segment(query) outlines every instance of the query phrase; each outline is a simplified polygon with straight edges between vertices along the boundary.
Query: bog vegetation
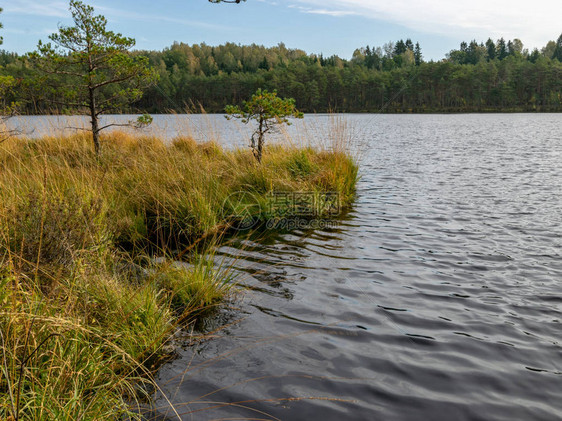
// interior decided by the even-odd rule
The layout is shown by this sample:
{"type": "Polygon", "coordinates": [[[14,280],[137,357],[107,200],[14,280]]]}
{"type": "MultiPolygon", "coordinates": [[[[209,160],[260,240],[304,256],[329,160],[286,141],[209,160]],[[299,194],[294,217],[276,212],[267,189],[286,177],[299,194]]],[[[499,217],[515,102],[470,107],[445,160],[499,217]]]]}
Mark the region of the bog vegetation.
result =
{"type": "MultiPolygon", "coordinates": [[[[71,419],[114,419],[130,410],[130,404],[147,393],[141,385],[150,383],[152,371],[167,354],[166,345],[172,333],[218,303],[231,287],[229,266],[217,266],[211,253],[196,240],[202,239],[208,244],[240,216],[239,208],[247,204],[227,200],[232,192],[246,191],[259,203],[266,203],[271,191],[339,192],[343,206],[351,204],[358,168],[344,150],[327,150],[270,145],[259,164],[249,151],[225,150],[215,143],[198,144],[189,138],[177,138],[170,146],[155,138],[137,138],[113,132],[101,136],[101,155],[94,154],[90,135],[32,140],[8,139],[0,147],[0,418],[36,420],[71,419]]],[[[265,212],[256,215],[264,221],[274,216],[265,212]]]]}

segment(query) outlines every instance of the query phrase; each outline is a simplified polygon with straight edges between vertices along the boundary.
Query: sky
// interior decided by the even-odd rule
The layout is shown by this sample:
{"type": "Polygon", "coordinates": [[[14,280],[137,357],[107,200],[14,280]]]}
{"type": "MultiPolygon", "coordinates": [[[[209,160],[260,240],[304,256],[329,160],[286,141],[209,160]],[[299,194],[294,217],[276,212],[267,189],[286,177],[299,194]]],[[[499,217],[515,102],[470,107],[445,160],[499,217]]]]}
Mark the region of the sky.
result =
{"type": "MultiPolygon", "coordinates": [[[[386,42],[409,38],[420,43],[425,60],[439,60],[463,41],[494,39],[522,39],[525,48],[543,47],[550,40],[555,40],[562,32],[562,0],[473,0],[466,2],[446,0],[249,0],[240,4],[212,4],[205,0],[91,0],[86,2],[94,7],[97,13],[108,17],[108,28],[136,39],[138,49],[162,50],[176,41],[191,44],[204,42],[210,46],[228,42],[274,46],[281,42],[287,46],[326,56],[336,54],[343,58],[350,58],[357,47],[381,46],[386,42]]],[[[4,10],[0,16],[4,27],[0,32],[4,39],[3,49],[23,53],[34,50],[39,39],[45,41],[59,26],[72,24],[66,0],[0,0],[0,5],[4,10]]]]}

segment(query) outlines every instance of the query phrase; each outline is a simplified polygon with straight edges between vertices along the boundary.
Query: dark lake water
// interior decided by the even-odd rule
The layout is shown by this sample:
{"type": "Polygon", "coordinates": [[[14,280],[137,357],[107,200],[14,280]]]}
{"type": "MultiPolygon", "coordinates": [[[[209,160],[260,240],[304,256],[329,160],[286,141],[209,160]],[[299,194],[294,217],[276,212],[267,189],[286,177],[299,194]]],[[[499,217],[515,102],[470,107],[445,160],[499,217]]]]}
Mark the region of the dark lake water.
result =
{"type": "MultiPolygon", "coordinates": [[[[388,420],[554,420],[562,417],[562,114],[536,115],[514,114],[509,115],[463,115],[351,116],[345,117],[361,130],[364,147],[356,206],[333,229],[295,232],[244,242],[243,248],[222,247],[221,254],[240,257],[235,266],[246,275],[240,280],[247,288],[215,324],[224,326],[210,339],[182,350],[178,358],[164,366],[158,374],[158,383],[182,419],[388,420]]],[[[155,402],[162,419],[179,419],[160,396],[155,402]]]]}
{"type": "MultiPolygon", "coordinates": [[[[156,395],[154,419],[210,420],[214,419],[349,420],[558,420],[562,413],[562,114],[500,114],[492,115],[352,115],[342,118],[354,128],[361,155],[361,175],[355,207],[332,228],[294,231],[222,247],[218,255],[235,257],[243,292],[208,325],[218,329],[211,339],[180,349],[179,357],[162,367],[156,378],[166,398],[156,395]]],[[[222,119],[216,118],[217,132],[225,134],[222,119]]],[[[324,116],[309,117],[322,126],[324,116]]]]}

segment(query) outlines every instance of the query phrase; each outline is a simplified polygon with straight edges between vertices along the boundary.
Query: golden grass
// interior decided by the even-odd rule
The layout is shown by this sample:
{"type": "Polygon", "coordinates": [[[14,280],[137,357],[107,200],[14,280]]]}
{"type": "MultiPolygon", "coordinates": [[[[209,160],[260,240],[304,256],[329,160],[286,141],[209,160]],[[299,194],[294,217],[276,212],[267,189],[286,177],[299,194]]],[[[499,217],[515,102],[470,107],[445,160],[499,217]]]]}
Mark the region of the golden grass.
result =
{"type": "Polygon", "coordinates": [[[151,374],[161,359],[166,357],[165,346],[172,332],[194,318],[199,312],[220,302],[231,286],[229,268],[216,268],[207,248],[189,248],[198,238],[213,238],[223,233],[238,212],[226,199],[234,192],[249,192],[262,203],[272,191],[338,192],[344,206],[352,202],[358,167],[343,150],[272,146],[266,149],[262,165],[257,165],[250,151],[226,150],[215,143],[198,144],[189,137],[177,138],[169,146],[156,137],[137,137],[113,131],[102,138],[102,156],[94,156],[88,135],[33,140],[12,139],[0,144],[0,386],[0,418],[17,420],[90,419],[116,419],[124,416],[135,417],[127,404],[143,397],[143,383],[151,383],[151,374]],[[172,264],[178,247],[188,247],[189,253],[182,253],[185,265],[172,264]],[[149,256],[156,251],[168,259],[154,260],[149,256]]]}

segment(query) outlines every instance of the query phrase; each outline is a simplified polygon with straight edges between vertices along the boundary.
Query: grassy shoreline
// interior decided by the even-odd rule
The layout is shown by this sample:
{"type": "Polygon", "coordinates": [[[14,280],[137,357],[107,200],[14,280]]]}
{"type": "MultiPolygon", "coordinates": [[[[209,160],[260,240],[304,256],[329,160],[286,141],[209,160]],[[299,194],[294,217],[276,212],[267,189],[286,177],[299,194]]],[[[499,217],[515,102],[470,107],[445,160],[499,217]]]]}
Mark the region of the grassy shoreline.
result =
{"type": "Polygon", "coordinates": [[[253,216],[263,222],[286,214],[287,206],[264,210],[271,192],[307,192],[316,199],[326,192],[336,192],[343,208],[352,204],[358,167],[342,147],[318,149],[271,145],[258,166],[249,151],[226,150],[214,143],[198,144],[190,138],[177,138],[169,145],[157,138],[137,137],[115,132],[103,136],[101,157],[94,156],[88,135],[33,140],[13,139],[0,144],[0,384],[0,419],[114,419],[131,415],[127,403],[139,398],[140,384],[150,384],[152,372],[166,354],[166,346],[173,332],[194,320],[201,311],[216,305],[228,294],[232,285],[228,268],[216,268],[204,247],[195,247],[199,238],[215,238],[241,219],[248,203],[240,199],[240,192],[259,204],[261,211],[253,216]],[[174,264],[178,248],[185,265],[174,264]],[[151,259],[154,254],[168,258],[151,259]]]}

